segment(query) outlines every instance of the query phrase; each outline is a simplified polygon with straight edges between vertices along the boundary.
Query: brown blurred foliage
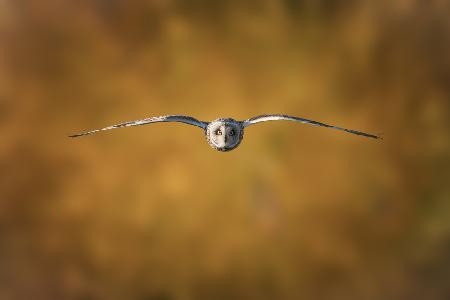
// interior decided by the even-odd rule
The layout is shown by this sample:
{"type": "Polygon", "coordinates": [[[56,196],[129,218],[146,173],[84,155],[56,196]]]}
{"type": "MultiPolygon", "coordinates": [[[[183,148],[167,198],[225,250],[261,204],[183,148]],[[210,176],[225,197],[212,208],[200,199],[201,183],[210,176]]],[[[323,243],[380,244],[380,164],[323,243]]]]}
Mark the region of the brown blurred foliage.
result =
{"type": "Polygon", "coordinates": [[[450,4],[444,0],[351,0],[254,1],[158,0],[138,1],[112,0],[70,1],[52,0],[0,0],[0,299],[145,299],[149,300],[194,299],[446,299],[450,294],[450,139],[450,4]],[[378,142],[326,129],[283,122],[265,123],[248,129],[242,145],[231,153],[220,153],[210,149],[199,129],[181,124],[162,124],[118,130],[71,141],[65,135],[143,117],[182,113],[207,121],[226,116],[243,119],[262,113],[282,113],[296,115],[359,130],[384,134],[385,140],[378,142]]]}

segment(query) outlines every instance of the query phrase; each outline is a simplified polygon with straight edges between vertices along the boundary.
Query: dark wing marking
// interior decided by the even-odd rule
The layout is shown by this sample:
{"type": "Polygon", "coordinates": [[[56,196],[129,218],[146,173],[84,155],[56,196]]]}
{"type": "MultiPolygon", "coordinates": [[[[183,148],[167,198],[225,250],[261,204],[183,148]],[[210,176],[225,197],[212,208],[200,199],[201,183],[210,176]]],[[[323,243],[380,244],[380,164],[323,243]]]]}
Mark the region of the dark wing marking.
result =
{"type": "Polygon", "coordinates": [[[147,118],[145,119],[126,122],[99,129],[94,130],[82,133],[71,135],[68,137],[76,137],[93,134],[102,131],[124,127],[145,125],[150,123],[165,122],[179,122],[187,124],[192,125],[205,129],[208,123],[206,122],[200,121],[192,117],[179,115],[170,115],[166,116],[163,116],[147,118]]]}
{"type": "Polygon", "coordinates": [[[377,139],[381,139],[381,136],[374,135],[354,130],[339,127],[307,119],[296,117],[286,115],[276,114],[270,115],[262,115],[253,117],[242,122],[243,126],[245,127],[261,122],[269,121],[284,120],[300,122],[306,124],[331,128],[343,131],[354,134],[377,139]]]}

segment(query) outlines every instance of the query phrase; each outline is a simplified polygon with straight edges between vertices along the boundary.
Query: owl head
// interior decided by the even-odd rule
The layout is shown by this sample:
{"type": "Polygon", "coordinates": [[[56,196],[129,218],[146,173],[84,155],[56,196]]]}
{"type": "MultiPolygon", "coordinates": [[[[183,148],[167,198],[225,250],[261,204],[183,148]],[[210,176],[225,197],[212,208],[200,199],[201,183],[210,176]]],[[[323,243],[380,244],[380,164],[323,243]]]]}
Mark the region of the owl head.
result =
{"type": "Polygon", "coordinates": [[[229,151],[237,147],[240,143],[243,137],[243,127],[241,123],[233,119],[229,118],[224,119],[220,118],[209,123],[206,128],[205,132],[207,140],[210,146],[219,151],[229,151]]]}

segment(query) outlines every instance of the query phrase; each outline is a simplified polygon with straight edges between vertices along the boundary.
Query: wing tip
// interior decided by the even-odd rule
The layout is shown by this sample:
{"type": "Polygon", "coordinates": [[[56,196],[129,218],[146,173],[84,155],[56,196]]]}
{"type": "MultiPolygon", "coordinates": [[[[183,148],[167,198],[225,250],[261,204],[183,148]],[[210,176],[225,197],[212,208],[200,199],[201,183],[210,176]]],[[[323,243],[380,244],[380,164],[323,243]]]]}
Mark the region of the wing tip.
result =
{"type": "Polygon", "coordinates": [[[368,134],[369,137],[379,140],[384,140],[384,134],[382,133],[377,133],[375,134],[368,134]]]}
{"type": "Polygon", "coordinates": [[[91,134],[90,132],[86,133],[81,133],[70,135],[66,136],[70,138],[75,138],[91,134]]]}

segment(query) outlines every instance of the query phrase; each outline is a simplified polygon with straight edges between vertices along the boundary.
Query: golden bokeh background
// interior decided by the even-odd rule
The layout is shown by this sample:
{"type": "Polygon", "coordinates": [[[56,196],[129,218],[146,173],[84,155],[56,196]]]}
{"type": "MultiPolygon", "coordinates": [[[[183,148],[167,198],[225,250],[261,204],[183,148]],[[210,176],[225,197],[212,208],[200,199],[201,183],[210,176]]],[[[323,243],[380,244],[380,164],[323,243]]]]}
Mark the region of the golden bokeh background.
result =
{"type": "Polygon", "coordinates": [[[447,299],[450,294],[450,115],[450,3],[445,0],[345,0],[258,0],[209,1],[205,0],[97,0],[93,1],[29,0],[0,0],[0,299],[109,299],[175,300],[206,299],[447,299]],[[68,139],[68,134],[150,116],[185,114],[207,121],[220,117],[243,119],[266,113],[290,114],[372,133],[383,133],[385,140],[377,141],[327,129],[286,122],[271,122],[249,127],[240,148],[226,154],[210,149],[200,129],[178,123],[121,129],[79,139],[68,139]]]}

